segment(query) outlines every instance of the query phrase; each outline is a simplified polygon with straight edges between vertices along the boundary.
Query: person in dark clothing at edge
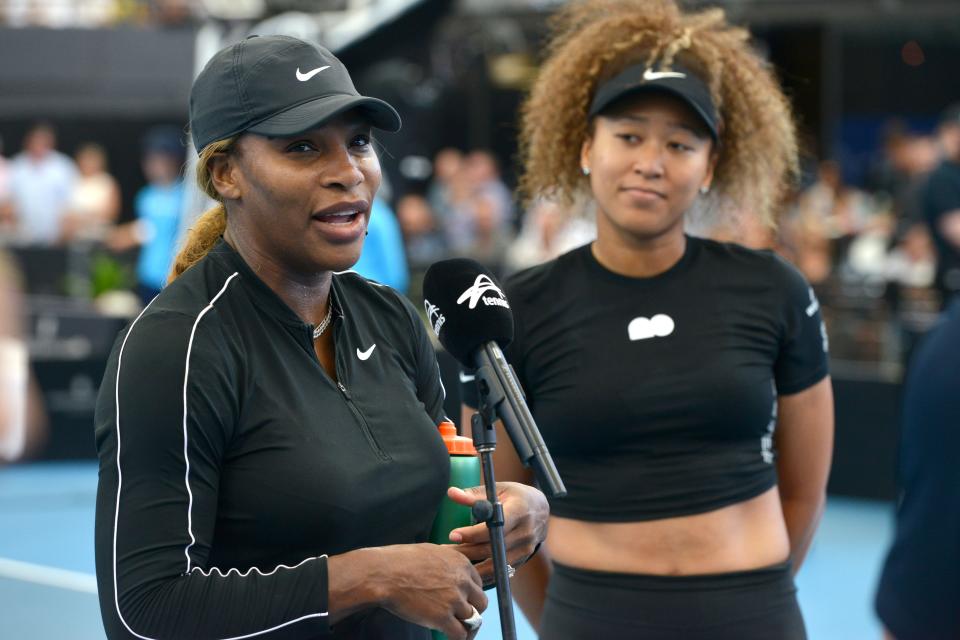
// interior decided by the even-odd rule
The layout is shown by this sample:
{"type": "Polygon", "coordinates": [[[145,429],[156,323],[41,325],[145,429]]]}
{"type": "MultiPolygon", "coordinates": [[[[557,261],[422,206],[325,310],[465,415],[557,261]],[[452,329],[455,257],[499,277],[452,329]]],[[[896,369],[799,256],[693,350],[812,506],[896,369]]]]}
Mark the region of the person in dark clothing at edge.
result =
{"type": "MultiPolygon", "coordinates": [[[[393,290],[344,271],[357,261],[381,172],[370,129],[398,130],[400,118],[387,103],[358,95],[344,66],[325,49],[290,37],[251,37],[216,54],[194,82],[190,102],[191,133],[199,153],[198,180],[204,191],[222,203],[199,218],[174,266],[172,281],[118,337],[101,389],[96,414],[96,441],[100,462],[96,531],[97,574],[103,623],[109,638],[191,639],[350,638],[428,639],[431,627],[457,639],[474,637],[487,601],[482,585],[493,578],[484,524],[456,530],[460,545],[425,544],[449,480],[449,460],[436,426],[443,418],[443,391],[433,348],[413,305],[393,290]]],[[[548,503],[539,491],[520,484],[503,483],[509,563],[522,564],[545,536],[548,503]]],[[[484,493],[449,489],[452,499],[469,506],[484,493]]]]}
{"type": "Polygon", "coordinates": [[[941,295],[944,310],[960,290],[960,102],[945,110],[941,117],[938,136],[942,146],[943,159],[929,177],[922,191],[922,204],[924,215],[937,251],[937,263],[935,284],[941,295]]]}
{"type": "MultiPolygon", "coordinates": [[[[769,220],[797,167],[797,148],[790,108],[771,71],[748,44],[749,33],[727,24],[720,8],[685,14],[670,0],[597,0],[567,4],[558,14],[548,56],[523,110],[521,141],[525,197],[549,196],[569,204],[583,197],[596,205],[597,241],[509,278],[504,289],[514,311],[515,337],[507,352],[569,494],[552,502],[547,549],[516,573],[513,592],[543,640],[596,638],[790,640],[806,637],[792,576],[801,566],[824,506],[833,435],[833,400],[827,365],[827,341],[816,298],[801,273],[772,253],[685,235],[684,222],[693,207],[709,206],[769,220]]],[[[497,450],[498,475],[511,480],[532,480],[504,438],[497,450]]]]}
{"type": "Polygon", "coordinates": [[[960,637],[960,466],[957,461],[960,450],[960,362],[960,298],[955,297],[934,328],[923,338],[909,367],[904,386],[898,481],[900,492],[896,516],[896,532],[884,564],[875,599],[875,609],[885,628],[887,640],[955,640],[960,637]]]}

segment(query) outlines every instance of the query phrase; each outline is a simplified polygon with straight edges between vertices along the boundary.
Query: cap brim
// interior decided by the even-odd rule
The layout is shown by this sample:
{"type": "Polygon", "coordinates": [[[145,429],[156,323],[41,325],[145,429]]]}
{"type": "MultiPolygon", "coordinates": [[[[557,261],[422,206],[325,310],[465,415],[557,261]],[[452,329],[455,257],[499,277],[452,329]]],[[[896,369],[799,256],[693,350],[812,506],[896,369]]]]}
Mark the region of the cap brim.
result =
{"type": "Polygon", "coordinates": [[[294,135],[312,129],[325,123],[332,118],[348,111],[356,109],[368,118],[373,127],[389,132],[399,131],[401,127],[401,118],[393,107],[384,101],[371,97],[347,95],[335,95],[320,98],[303,103],[277,114],[248,128],[249,132],[270,136],[281,136],[294,135]]]}
{"type": "Polygon", "coordinates": [[[628,96],[633,96],[646,93],[665,93],[679,99],[691,108],[697,114],[711,136],[715,140],[719,139],[719,132],[711,117],[695,99],[676,87],[666,83],[649,82],[638,86],[627,89],[620,93],[612,95],[606,100],[592,106],[590,115],[596,115],[603,111],[619,100],[628,96]]]}

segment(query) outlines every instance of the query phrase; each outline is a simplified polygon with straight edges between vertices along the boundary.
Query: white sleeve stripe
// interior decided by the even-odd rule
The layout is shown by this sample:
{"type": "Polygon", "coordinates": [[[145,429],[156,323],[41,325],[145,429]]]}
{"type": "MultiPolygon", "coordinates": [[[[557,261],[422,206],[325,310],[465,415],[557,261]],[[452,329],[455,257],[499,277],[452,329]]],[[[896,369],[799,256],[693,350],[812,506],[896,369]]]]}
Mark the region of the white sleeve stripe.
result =
{"type": "Polygon", "coordinates": [[[121,444],[120,419],[120,405],[119,392],[122,358],[125,346],[137,323],[157,298],[155,297],[144,308],[131,325],[121,345],[118,360],[115,387],[116,431],[117,449],[116,456],[118,479],[113,541],[113,580],[115,605],[118,616],[122,624],[132,635],[145,640],[152,640],[134,632],[124,619],[119,606],[117,572],[117,538],[122,480],[122,474],[120,462],[121,444]]]}
{"type": "Polygon", "coordinates": [[[187,527],[190,540],[184,551],[187,563],[186,573],[190,572],[192,562],[188,551],[196,542],[192,529],[192,515],[193,497],[189,479],[190,467],[188,452],[188,388],[190,357],[197,327],[204,315],[212,309],[214,304],[224,293],[232,280],[239,275],[235,271],[225,282],[220,290],[209,303],[198,315],[193,325],[189,338],[185,362],[183,390],[183,427],[185,471],[185,484],[188,495],[187,527]]]}
{"type": "MultiPolygon", "coordinates": [[[[160,640],[136,633],[124,619],[119,603],[117,572],[117,546],[120,500],[122,488],[122,471],[120,462],[121,444],[120,398],[119,392],[122,358],[126,344],[136,325],[157,298],[154,298],[132,322],[122,343],[119,351],[115,386],[116,436],[117,445],[116,458],[118,481],[113,534],[113,584],[115,608],[119,619],[130,634],[142,640],[160,640]]],[[[186,403],[187,381],[189,370],[189,359],[196,327],[203,315],[212,308],[213,304],[224,292],[231,280],[239,274],[235,272],[228,278],[219,292],[201,312],[193,325],[187,350],[184,384],[184,452],[187,469],[185,476],[189,499],[187,525],[191,541],[187,546],[185,552],[187,559],[188,572],[191,571],[189,549],[195,542],[192,530],[192,493],[189,486],[189,461],[187,457],[187,425],[186,403]]],[[[220,640],[243,640],[268,633],[310,619],[327,617],[329,612],[320,612],[300,617],[263,630],[240,636],[227,637],[220,640]]],[[[269,573],[264,574],[254,567],[240,575],[245,578],[253,571],[265,576],[271,575],[281,568],[292,569],[317,558],[308,558],[292,568],[282,564],[269,573]]],[[[223,577],[229,576],[233,569],[224,574],[218,569],[211,569],[223,577]]],[[[209,578],[210,573],[205,573],[195,566],[194,570],[209,578]]]]}
{"type": "Polygon", "coordinates": [[[239,577],[247,577],[252,571],[262,576],[269,576],[281,569],[292,570],[297,568],[308,562],[327,557],[325,554],[318,557],[310,557],[291,567],[283,564],[279,565],[269,572],[263,573],[258,567],[251,567],[242,573],[237,568],[231,568],[225,573],[220,569],[216,567],[212,567],[208,570],[204,570],[198,567],[194,567],[190,573],[199,573],[207,577],[215,573],[220,577],[226,577],[235,571],[239,577]]]}

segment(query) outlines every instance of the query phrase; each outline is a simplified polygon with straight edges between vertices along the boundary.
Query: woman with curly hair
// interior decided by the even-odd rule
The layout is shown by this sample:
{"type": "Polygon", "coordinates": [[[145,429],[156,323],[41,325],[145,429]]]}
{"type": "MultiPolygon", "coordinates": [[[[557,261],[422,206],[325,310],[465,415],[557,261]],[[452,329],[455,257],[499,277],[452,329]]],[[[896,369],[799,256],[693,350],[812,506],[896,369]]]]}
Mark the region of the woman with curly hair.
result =
{"type": "MultiPolygon", "coordinates": [[[[720,9],[685,14],[670,0],[593,0],[571,4],[559,13],[544,65],[524,108],[522,122],[523,188],[527,197],[546,197],[570,204],[586,197],[596,208],[597,241],[512,277],[505,286],[515,317],[515,340],[507,350],[569,494],[552,502],[547,548],[517,573],[514,593],[543,638],[796,639],[806,637],[792,577],[802,563],[823,508],[832,447],[833,413],[826,338],[816,298],[798,271],[772,253],[684,234],[691,214],[706,210],[727,226],[735,214],[768,223],[797,170],[797,146],[790,108],[769,67],[748,45],[748,31],[729,25],[720,9]]],[[[498,474],[509,479],[533,481],[508,444],[498,448],[498,474]]]]}

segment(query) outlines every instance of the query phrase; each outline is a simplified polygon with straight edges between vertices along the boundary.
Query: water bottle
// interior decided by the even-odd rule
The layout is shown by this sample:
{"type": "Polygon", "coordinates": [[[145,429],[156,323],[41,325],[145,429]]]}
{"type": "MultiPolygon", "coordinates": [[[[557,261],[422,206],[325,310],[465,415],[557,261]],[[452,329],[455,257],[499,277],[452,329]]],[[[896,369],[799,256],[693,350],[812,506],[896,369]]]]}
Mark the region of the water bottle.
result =
{"type": "MultiPolygon", "coordinates": [[[[450,485],[463,489],[481,485],[481,468],[480,461],[471,438],[458,436],[455,425],[447,420],[437,426],[450,456],[450,485]]],[[[458,504],[445,495],[433,524],[429,541],[438,544],[452,544],[448,534],[454,529],[474,524],[471,507],[458,504]]],[[[446,640],[446,636],[435,629],[432,633],[433,640],[446,640]]]]}

